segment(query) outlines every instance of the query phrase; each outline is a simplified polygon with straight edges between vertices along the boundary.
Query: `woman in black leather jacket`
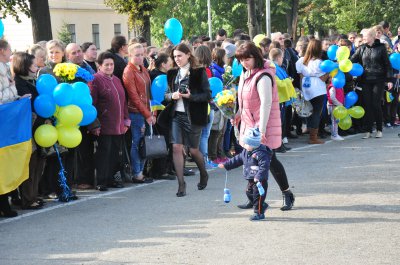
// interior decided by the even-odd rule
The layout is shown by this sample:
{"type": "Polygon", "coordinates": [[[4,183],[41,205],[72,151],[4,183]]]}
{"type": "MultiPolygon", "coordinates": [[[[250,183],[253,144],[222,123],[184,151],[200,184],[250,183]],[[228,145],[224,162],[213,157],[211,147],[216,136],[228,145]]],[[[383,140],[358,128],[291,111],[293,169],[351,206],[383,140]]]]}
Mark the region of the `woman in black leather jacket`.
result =
{"type": "Polygon", "coordinates": [[[390,63],[385,45],[381,43],[379,39],[376,39],[376,31],[370,28],[363,37],[364,44],[359,47],[351,58],[352,63],[360,63],[364,69],[363,75],[358,79],[359,86],[363,87],[362,88],[363,102],[365,110],[365,119],[366,133],[363,139],[371,138],[373,123],[375,120],[377,132],[375,136],[377,138],[382,138],[382,115],[381,102],[386,82],[389,90],[393,88],[393,83],[391,83],[392,73],[392,68],[390,63]]]}
{"type": "Polygon", "coordinates": [[[208,174],[205,167],[205,162],[203,156],[199,150],[200,136],[202,129],[208,124],[208,102],[211,98],[211,94],[208,80],[205,69],[196,65],[196,60],[187,44],[180,43],[171,50],[175,68],[168,71],[167,76],[168,86],[168,90],[165,96],[165,102],[173,104],[170,116],[172,119],[170,126],[170,136],[173,152],[173,162],[178,180],[179,188],[176,196],[181,197],[186,195],[186,185],[183,174],[184,164],[183,149],[184,145],[189,146],[190,152],[200,171],[200,181],[197,186],[199,190],[203,190],[207,186],[208,178],[208,174]]]}

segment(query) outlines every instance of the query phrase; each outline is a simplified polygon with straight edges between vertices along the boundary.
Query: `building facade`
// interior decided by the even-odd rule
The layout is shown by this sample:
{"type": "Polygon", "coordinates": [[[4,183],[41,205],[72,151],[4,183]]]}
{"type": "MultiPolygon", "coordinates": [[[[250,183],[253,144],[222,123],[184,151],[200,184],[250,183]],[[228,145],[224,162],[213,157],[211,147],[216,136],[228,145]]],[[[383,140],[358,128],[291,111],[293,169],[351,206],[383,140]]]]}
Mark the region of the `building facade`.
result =
{"type": "MultiPolygon", "coordinates": [[[[49,0],[51,22],[53,39],[59,39],[59,34],[62,30],[63,26],[67,26],[68,30],[71,34],[73,41],[79,44],[89,41],[95,43],[99,50],[103,51],[110,48],[111,39],[116,35],[124,35],[128,38],[130,34],[128,28],[128,16],[124,15],[118,14],[113,10],[105,5],[103,0],[49,0]]],[[[10,43],[13,50],[22,51],[27,50],[33,43],[31,19],[20,13],[22,22],[18,23],[10,16],[3,20],[5,29],[4,36],[10,43]]]]}

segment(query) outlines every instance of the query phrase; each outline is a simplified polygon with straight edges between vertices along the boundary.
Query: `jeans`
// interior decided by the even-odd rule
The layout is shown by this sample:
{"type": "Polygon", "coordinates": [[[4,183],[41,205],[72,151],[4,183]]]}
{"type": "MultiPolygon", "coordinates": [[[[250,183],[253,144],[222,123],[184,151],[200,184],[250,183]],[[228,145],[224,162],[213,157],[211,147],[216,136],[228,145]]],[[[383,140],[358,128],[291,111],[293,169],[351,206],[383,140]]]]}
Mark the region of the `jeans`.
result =
{"type": "Polygon", "coordinates": [[[144,118],[141,114],[137,113],[129,113],[129,114],[131,121],[132,144],[131,149],[131,164],[134,177],[137,177],[141,175],[144,168],[145,160],[141,159],[139,155],[138,149],[140,140],[144,135],[145,122],[144,118]]]}
{"type": "Polygon", "coordinates": [[[212,108],[210,111],[209,117],[209,121],[207,125],[207,126],[202,129],[200,143],[199,147],[201,154],[202,152],[203,157],[208,158],[208,139],[210,135],[210,133],[214,118],[214,111],[212,108]]]}
{"type": "Polygon", "coordinates": [[[307,127],[310,128],[315,129],[319,128],[319,125],[323,108],[324,107],[325,99],[326,95],[321,95],[311,99],[310,102],[311,103],[313,107],[313,111],[311,116],[307,118],[307,127]]]}

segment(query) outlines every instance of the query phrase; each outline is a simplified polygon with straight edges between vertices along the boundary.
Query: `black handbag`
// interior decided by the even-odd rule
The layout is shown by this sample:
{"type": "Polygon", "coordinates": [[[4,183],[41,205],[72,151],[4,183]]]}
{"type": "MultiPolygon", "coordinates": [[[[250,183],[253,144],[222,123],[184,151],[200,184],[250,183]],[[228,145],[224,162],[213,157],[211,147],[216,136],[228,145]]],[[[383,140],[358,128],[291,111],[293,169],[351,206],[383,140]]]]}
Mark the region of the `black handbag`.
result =
{"type": "Polygon", "coordinates": [[[153,135],[153,130],[151,125],[150,128],[150,136],[146,136],[142,137],[139,143],[139,154],[142,159],[150,159],[166,157],[168,154],[165,138],[163,135],[153,135]]]}
{"type": "Polygon", "coordinates": [[[171,118],[171,113],[173,110],[173,106],[174,106],[173,102],[171,102],[160,112],[157,118],[157,123],[160,127],[168,129],[170,128],[171,118]]]}

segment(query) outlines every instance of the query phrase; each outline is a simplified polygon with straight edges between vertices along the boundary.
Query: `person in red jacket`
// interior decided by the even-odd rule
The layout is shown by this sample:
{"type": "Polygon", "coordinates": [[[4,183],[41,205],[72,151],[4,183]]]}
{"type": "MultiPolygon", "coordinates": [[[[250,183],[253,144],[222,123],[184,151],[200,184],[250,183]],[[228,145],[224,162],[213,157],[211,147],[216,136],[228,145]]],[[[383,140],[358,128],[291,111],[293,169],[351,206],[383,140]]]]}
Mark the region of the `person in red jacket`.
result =
{"type": "Polygon", "coordinates": [[[124,70],[123,77],[123,83],[128,95],[128,109],[131,122],[132,141],[131,154],[131,160],[133,177],[132,181],[135,183],[151,182],[151,180],[144,180],[143,172],[145,161],[139,157],[138,147],[140,140],[144,135],[145,129],[145,120],[149,126],[154,125],[156,120],[150,109],[150,89],[151,83],[148,71],[143,65],[144,53],[144,48],[140,43],[130,44],[128,48],[129,58],[128,64],[124,70]]]}
{"type": "Polygon", "coordinates": [[[122,187],[120,183],[114,183],[112,182],[115,169],[120,162],[118,161],[119,153],[122,149],[123,138],[131,123],[125,98],[125,93],[120,79],[113,74],[114,68],[114,57],[112,53],[108,52],[103,52],[98,57],[99,71],[95,74],[95,78],[91,84],[91,93],[93,100],[93,104],[97,110],[99,122],[101,127],[94,133],[98,135],[98,146],[95,160],[97,176],[97,185],[96,189],[102,191],[107,191],[107,186],[116,187],[122,187]]]}

